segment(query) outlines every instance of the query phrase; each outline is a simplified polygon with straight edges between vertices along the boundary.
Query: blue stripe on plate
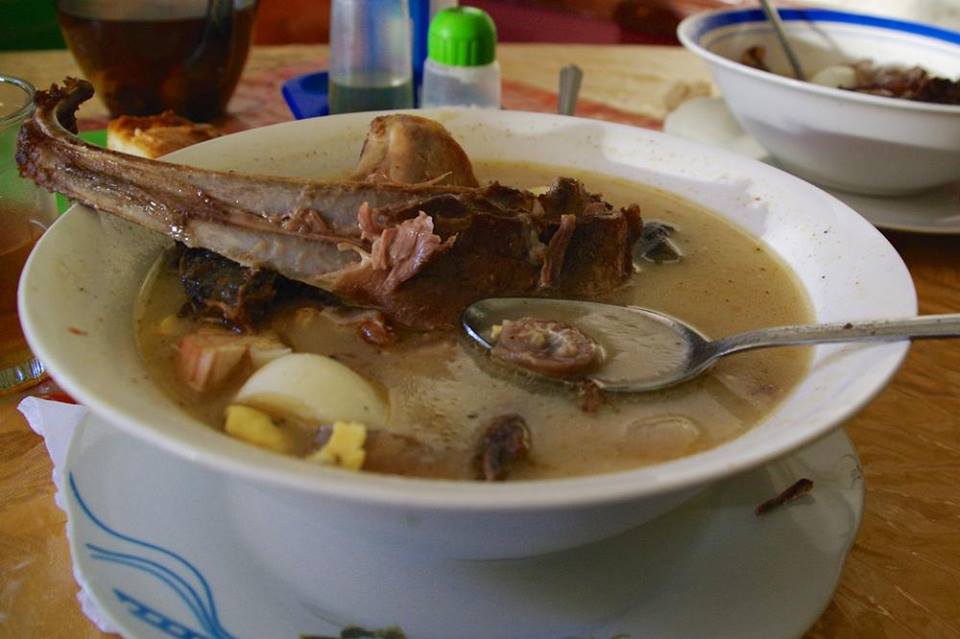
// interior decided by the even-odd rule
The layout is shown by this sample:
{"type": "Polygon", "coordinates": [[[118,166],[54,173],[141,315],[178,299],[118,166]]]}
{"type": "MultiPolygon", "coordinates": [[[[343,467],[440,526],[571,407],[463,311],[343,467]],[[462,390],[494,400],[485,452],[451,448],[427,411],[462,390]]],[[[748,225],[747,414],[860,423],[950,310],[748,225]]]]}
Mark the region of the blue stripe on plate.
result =
{"type": "MultiPolygon", "coordinates": [[[[819,9],[779,9],[780,16],[785,21],[801,21],[842,23],[866,26],[918,35],[954,44],[960,44],[960,33],[924,24],[874,16],[819,9]]],[[[749,9],[738,11],[724,12],[708,16],[699,26],[693,40],[698,42],[706,33],[724,26],[753,22],[763,22],[767,19],[761,9],[749,9]]]]}

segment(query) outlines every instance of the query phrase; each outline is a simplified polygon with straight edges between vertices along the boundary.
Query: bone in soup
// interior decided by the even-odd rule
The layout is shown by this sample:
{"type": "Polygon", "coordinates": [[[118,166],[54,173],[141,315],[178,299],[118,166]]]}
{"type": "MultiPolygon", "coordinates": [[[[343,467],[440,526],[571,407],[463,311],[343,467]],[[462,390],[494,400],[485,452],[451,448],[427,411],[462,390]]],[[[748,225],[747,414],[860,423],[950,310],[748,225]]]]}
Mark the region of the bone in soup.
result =
{"type": "MultiPolygon", "coordinates": [[[[581,394],[493,363],[450,330],[410,331],[393,326],[391,340],[372,340],[363,330],[377,330],[373,320],[365,328],[323,299],[295,296],[272,308],[254,333],[238,337],[201,319],[177,317],[186,300],[179,274],[166,256],[144,288],[137,317],[141,351],[155,381],[189,414],[214,428],[276,452],[376,472],[454,479],[534,479],[611,472],[660,462],[705,450],[744,433],[777,406],[807,371],[810,356],[805,349],[768,349],[728,357],[699,379],[656,393],[595,397],[588,388],[581,394]],[[311,376],[309,369],[292,366],[275,374],[258,359],[284,358],[288,352],[328,357],[357,375],[345,381],[334,375],[321,392],[296,390],[293,375],[311,376]],[[254,345],[218,386],[198,390],[183,359],[192,361],[222,356],[210,343],[239,339],[254,345]],[[271,393],[314,393],[302,400],[317,410],[289,409],[289,402],[264,400],[271,393]],[[329,417],[339,411],[349,419],[329,417]]],[[[655,220],[671,227],[670,240],[681,256],[636,257],[634,274],[600,301],[649,307],[683,318],[712,338],[759,327],[810,322],[811,314],[804,290],[787,267],[758,241],[708,210],[673,195],[638,184],[565,168],[477,161],[474,166],[478,178],[530,189],[550,183],[557,175],[571,175],[615,205],[639,204],[646,225],[655,220]]]]}

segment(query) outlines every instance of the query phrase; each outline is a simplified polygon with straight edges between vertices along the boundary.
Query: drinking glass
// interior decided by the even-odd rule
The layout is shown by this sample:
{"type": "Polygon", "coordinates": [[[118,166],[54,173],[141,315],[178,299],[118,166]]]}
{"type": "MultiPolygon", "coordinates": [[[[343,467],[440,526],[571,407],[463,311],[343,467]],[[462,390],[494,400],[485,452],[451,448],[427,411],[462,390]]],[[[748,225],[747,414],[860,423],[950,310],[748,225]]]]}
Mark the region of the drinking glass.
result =
{"type": "Polygon", "coordinates": [[[15,77],[0,76],[0,395],[22,389],[39,380],[44,372],[43,366],[31,353],[24,339],[18,318],[17,305],[17,286],[23,266],[33,246],[42,233],[56,217],[56,204],[54,195],[38,187],[32,181],[20,178],[15,158],[16,139],[22,123],[33,113],[34,88],[28,83],[15,77]]]}
{"type": "Polygon", "coordinates": [[[121,115],[152,115],[168,109],[196,121],[208,121],[221,115],[236,86],[248,54],[257,4],[256,0],[56,0],[58,19],[66,41],[85,77],[91,81],[113,117],[121,115]]]}

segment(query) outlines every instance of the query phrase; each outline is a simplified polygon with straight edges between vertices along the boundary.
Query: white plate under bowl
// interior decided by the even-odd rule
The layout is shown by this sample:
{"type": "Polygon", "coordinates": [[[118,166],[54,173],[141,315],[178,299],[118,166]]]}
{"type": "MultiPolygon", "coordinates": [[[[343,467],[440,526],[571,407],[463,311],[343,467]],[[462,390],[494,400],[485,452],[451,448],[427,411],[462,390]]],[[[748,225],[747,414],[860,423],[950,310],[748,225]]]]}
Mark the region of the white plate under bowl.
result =
{"type": "MultiPolygon", "coordinates": [[[[876,226],[883,229],[926,234],[960,234],[960,182],[914,195],[891,197],[861,195],[827,188],[825,190],[847,204],[876,226]]],[[[664,132],[690,140],[722,148],[776,166],[776,161],[741,127],[721,97],[701,97],[686,102],[668,115],[663,126],[664,132]]]]}
{"type": "MultiPolygon", "coordinates": [[[[672,461],[628,471],[564,479],[498,483],[441,481],[342,471],[263,451],[231,438],[188,416],[150,378],[136,345],[133,307],[146,274],[169,239],[77,206],[59,219],[41,239],[24,270],[18,302],[29,344],[65,390],[102,417],[151,446],[163,448],[230,478],[236,493],[233,510],[263,564],[299,589],[304,598],[319,598],[324,592],[316,577],[323,563],[313,552],[318,537],[337,534],[391,547],[394,552],[478,559],[529,557],[610,537],[662,513],[717,480],[767,463],[827,434],[871,399],[891,378],[907,352],[908,343],[827,345],[814,348],[810,372],[773,412],[747,433],[715,448],[672,461]]],[[[743,229],[784,259],[808,294],[815,319],[824,322],[911,316],[916,313],[916,296],[909,273],[896,251],[876,229],[839,200],[782,171],[737,155],[648,130],[587,119],[509,111],[451,110],[418,112],[441,120],[476,161],[557,162],[559,174],[567,167],[590,170],[660,188],[699,203],[743,229]]],[[[183,149],[173,160],[214,168],[315,176],[347,173],[355,162],[372,114],[361,113],[304,120],[244,132],[183,149]]],[[[714,299],[718,313],[734,307],[736,300],[714,299]]]]}
{"type": "Polygon", "coordinates": [[[179,637],[296,639],[305,633],[338,636],[343,626],[378,621],[401,627],[410,639],[552,639],[579,637],[689,638],[774,639],[799,637],[819,616],[833,594],[844,561],[861,523],[864,490],[856,453],[842,429],[782,460],[718,483],[674,512],[612,539],[575,550],[529,560],[475,562],[396,556],[383,547],[316,547],[330,588],[327,600],[305,602],[250,559],[249,541],[232,525],[229,478],[155,449],[91,416],[80,425],[70,446],[66,466],[70,545],[78,575],[103,612],[128,638],[155,639],[179,637]],[[802,476],[815,481],[811,494],[759,518],[754,507],[802,476]]]}

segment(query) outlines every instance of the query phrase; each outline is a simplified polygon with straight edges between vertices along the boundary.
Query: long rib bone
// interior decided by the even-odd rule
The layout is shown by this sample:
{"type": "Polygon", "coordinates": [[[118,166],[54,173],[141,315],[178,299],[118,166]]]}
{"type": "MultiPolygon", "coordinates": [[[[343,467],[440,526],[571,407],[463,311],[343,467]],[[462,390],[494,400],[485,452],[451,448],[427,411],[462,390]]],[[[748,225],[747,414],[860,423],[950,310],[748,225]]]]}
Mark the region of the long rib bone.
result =
{"type": "Polygon", "coordinates": [[[328,282],[326,276],[360,260],[358,252],[344,249],[344,244],[363,247],[356,213],[364,202],[372,209],[415,209],[417,201],[446,194],[459,195],[476,189],[451,186],[425,186],[355,182],[321,182],[205,170],[127,155],[89,145],[75,135],[75,110],[94,94],[91,84],[68,78],[64,87],[38,93],[35,116],[22,127],[16,155],[22,175],[97,210],[106,211],[165,234],[190,246],[207,248],[246,266],[271,268],[292,278],[322,287],[328,282]]]}

